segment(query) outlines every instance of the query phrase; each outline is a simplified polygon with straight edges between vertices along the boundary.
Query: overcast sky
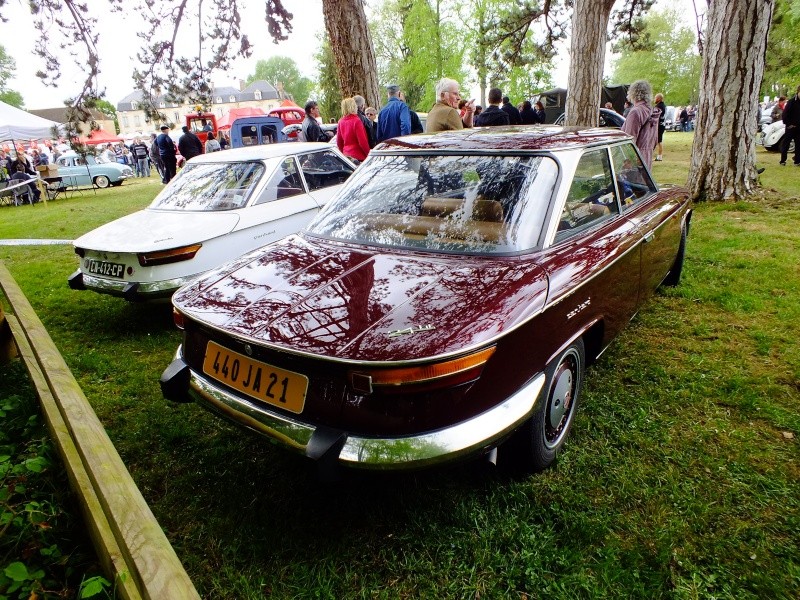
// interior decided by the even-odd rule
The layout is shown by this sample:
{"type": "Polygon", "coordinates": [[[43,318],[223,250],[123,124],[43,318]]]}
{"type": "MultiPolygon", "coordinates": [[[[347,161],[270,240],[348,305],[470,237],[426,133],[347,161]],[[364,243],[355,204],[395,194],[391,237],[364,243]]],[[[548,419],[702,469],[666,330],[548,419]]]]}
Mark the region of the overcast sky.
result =
{"type": "MultiPolygon", "coordinates": [[[[266,30],[263,0],[249,0],[243,18],[244,29],[254,47],[252,59],[238,61],[229,77],[215,76],[213,84],[237,86],[239,81],[254,72],[256,61],[279,55],[293,57],[303,75],[313,78],[317,75],[313,55],[318,47],[316,34],[325,29],[320,0],[284,0],[285,7],[296,16],[292,21],[294,29],[288,40],[277,45],[273,44],[266,30]],[[250,25],[257,22],[258,29],[250,25]]],[[[3,14],[9,21],[0,25],[0,43],[17,62],[15,77],[9,81],[8,87],[21,93],[27,109],[62,107],[64,99],[76,94],[83,78],[68,56],[62,62],[62,76],[58,87],[45,87],[34,73],[42,68],[42,63],[33,53],[35,31],[25,2],[12,0],[4,5],[3,14]]],[[[86,0],[93,14],[103,16],[99,18],[101,69],[99,79],[101,87],[105,87],[107,99],[114,105],[133,91],[131,72],[140,43],[136,29],[145,27],[137,14],[130,12],[123,17],[109,11],[107,0],[86,0]]],[[[659,0],[656,9],[674,5],[684,16],[687,24],[694,29],[694,12],[692,0],[659,0]]],[[[568,66],[568,43],[556,64],[554,79],[557,86],[566,87],[568,66]]]]}

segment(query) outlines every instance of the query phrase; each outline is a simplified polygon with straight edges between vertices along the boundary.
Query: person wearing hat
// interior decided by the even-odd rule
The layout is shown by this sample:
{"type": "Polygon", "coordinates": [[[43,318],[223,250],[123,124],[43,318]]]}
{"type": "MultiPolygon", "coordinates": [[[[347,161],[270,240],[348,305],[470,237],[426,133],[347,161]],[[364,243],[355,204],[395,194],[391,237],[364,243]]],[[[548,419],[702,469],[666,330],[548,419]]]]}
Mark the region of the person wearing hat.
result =
{"type": "Polygon", "coordinates": [[[161,132],[156,139],[156,144],[159,151],[159,157],[163,166],[162,183],[167,184],[175,176],[177,168],[177,161],[175,144],[168,134],[170,128],[166,125],[162,125],[160,129],[161,132]]]}
{"type": "Polygon", "coordinates": [[[401,100],[399,96],[400,88],[395,84],[391,84],[386,87],[388,100],[386,105],[381,109],[378,118],[378,122],[376,136],[377,142],[381,142],[387,139],[403,135],[409,135],[411,132],[411,123],[409,109],[406,103],[401,100]]]}

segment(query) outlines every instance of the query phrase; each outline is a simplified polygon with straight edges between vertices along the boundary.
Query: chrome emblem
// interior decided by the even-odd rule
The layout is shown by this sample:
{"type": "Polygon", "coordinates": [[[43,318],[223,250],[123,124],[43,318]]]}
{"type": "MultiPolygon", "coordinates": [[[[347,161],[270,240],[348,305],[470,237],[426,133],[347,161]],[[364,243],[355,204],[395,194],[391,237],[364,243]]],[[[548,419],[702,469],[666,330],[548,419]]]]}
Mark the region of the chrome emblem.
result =
{"type": "Polygon", "coordinates": [[[394,330],[387,332],[387,336],[391,338],[409,334],[419,333],[433,330],[436,328],[432,325],[425,325],[417,327],[412,325],[412,326],[407,328],[394,330]]]}
{"type": "Polygon", "coordinates": [[[250,344],[245,344],[245,352],[248,356],[252,356],[253,352],[253,350],[250,344]]]}

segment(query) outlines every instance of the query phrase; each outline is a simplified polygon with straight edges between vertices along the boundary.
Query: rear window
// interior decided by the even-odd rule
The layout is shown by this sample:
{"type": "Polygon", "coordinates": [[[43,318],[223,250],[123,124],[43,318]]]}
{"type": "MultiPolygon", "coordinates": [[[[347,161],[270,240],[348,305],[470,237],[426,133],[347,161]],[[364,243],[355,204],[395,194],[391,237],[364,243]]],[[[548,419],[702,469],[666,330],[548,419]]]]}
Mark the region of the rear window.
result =
{"type": "Polygon", "coordinates": [[[419,248],[449,252],[506,253],[529,249],[537,245],[558,176],[558,166],[552,158],[542,155],[521,156],[471,155],[382,155],[369,158],[353,175],[344,188],[307,229],[310,233],[341,240],[398,247],[419,248]]]}
{"type": "Polygon", "coordinates": [[[165,210],[210,211],[220,211],[241,208],[247,204],[255,187],[265,171],[264,164],[256,161],[233,163],[211,163],[187,164],[162,192],[154,200],[150,208],[165,210]]]}

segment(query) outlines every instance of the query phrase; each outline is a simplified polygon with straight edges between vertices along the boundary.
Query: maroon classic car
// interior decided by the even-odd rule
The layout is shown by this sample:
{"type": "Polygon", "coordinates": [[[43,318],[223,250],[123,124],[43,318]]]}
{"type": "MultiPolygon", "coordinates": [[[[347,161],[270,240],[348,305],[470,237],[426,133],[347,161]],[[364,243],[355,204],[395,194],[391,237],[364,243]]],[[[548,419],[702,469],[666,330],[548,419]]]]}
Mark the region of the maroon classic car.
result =
{"type": "Polygon", "coordinates": [[[162,374],[162,392],[173,401],[194,401],[237,424],[263,434],[328,466],[344,465],[372,469],[416,468],[481,454],[537,471],[550,466],[566,439],[576,411],[586,366],[595,360],[659,285],[679,283],[691,213],[687,190],[675,187],[658,189],[629,136],[617,130],[541,127],[478,129],[395,138],[378,146],[305,231],[250,253],[180,289],[173,297],[175,321],[185,334],[175,360],[162,374]]]}

